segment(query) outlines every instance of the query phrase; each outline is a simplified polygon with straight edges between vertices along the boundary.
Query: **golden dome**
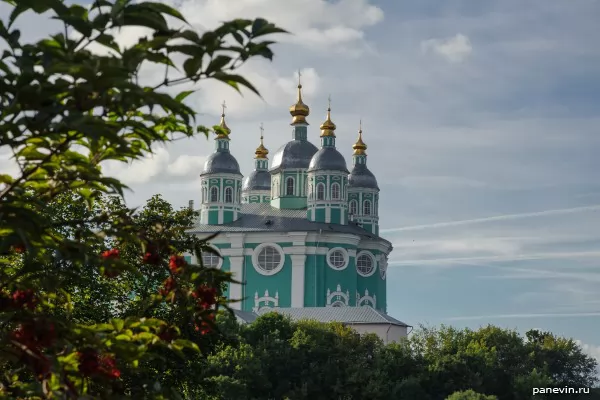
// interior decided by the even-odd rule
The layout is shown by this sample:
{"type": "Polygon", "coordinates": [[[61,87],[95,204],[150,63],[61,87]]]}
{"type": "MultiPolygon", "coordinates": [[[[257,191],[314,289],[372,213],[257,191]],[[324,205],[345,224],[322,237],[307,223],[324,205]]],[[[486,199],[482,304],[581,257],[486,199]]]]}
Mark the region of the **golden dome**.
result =
{"type": "Polygon", "coordinates": [[[263,140],[263,133],[264,129],[262,123],[260,127],[261,133],[260,140],[260,144],[257,148],[255,152],[255,157],[256,159],[263,158],[267,158],[268,152],[269,154],[268,148],[264,147],[263,140]]]}
{"type": "Polygon", "coordinates": [[[327,136],[335,136],[334,132],[336,128],[336,125],[332,122],[330,112],[331,114],[330,99],[329,97],[329,103],[327,111],[327,116],[326,120],[322,123],[320,127],[321,131],[322,131],[320,136],[322,137],[327,136]]]}
{"type": "Polygon", "coordinates": [[[356,155],[363,155],[367,154],[365,152],[367,148],[367,145],[363,142],[362,137],[362,121],[360,121],[359,130],[359,134],[358,138],[356,142],[352,147],[354,150],[353,154],[356,155]]]}
{"type": "Polygon", "coordinates": [[[220,133],[220,131],[217,135],[217,139],[222,139],[229,138],[229,135],[231,132],[230,128],[227,125],[225,121],[225,113],[226,105],[224,101],[222,104],[222,110],[221,119],[219,125],[223,130],[225,130],[226,134],[220,133]]]}
{"type": "Polygon", "coordinates": [[[302,102],[302,86],[300,80],[302,74],[298,71],[298,93],[297,102],[288,109],[293,118],[291,125],[294,125],[299,123],[308,124],[306,118],[309,114],[310,111],[308,106],[302,102]]]}

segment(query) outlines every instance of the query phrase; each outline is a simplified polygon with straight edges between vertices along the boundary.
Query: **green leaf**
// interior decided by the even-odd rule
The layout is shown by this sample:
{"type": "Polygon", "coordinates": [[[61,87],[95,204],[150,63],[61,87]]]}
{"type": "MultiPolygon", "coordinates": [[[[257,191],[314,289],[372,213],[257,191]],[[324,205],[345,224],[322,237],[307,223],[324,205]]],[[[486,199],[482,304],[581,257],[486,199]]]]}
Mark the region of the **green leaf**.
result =
{"type": "Polygon", "coordinates": [[[116,331],[120,331],[123,330],[125,323],[122,319],[112,319],[111,322],[113,326],[116,331]]]}
{"type": "Polygon", "coordinates": [[[192,78],[198,75],[198,71],[201,69],[202,65],[202,57],[195,57],[193,58],[187,59],[184,63],[183,67],[187,77],[192,78]]]}
{"type": "Polygon", "coordinates": [[[214,73],[221,71],[225,66],[231,62],[232,58],[232,57],[221,55],[219,55],[214,58],[211,61],[205,72],[207,74],[206,75],[210,76],[214,73]]]}
{"type": "Polygon", "coordinates": [[[222,72],[218,72],[214,74],[213,73],[212,78],[216,79],[229,85],[235,89],[239,92],[239,84],[247,88],[256,94],[260,97],[259,91],[248,81],[243,77],[239,75],[227,74],[222,72]]]}
{"type": "Polygon", "coordinates": [[[179,93],[175,98],[176,101],[181,102],[190,95],[195,92],[194,90],[190,90],[188,91],[184,91],[179,93]]]}
{"type": "Polygon", "coordinates": [[[187,23],[187,21],[180,12],[173,8],[163,3],[147,2],[142,3],[143,7],[153,11],[157,13],[164,14],[168,15],[187,23]]]}

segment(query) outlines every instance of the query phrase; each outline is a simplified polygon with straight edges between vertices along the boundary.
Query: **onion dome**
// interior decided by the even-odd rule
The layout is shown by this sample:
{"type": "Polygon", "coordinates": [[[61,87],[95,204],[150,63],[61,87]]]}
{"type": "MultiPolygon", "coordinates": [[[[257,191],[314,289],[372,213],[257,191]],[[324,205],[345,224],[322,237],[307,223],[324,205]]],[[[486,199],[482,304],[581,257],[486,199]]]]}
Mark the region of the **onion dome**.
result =
{"type": "Polygon", "coordinates": [[[231,140],[229,136],[231,132],[225,121],[225,103],[222,104],[223,109],[219,126],[226,132],[226,134],[219,132],[216,137],[217,147],[216,151],[209,155],[205,162],[201,176],[209,174],[223,173],[236,174],[241,175],[240,168],[238,163],[234,156],[230,153],[228,143],[231,140]]]}
{"type": "Polygon", "coordinates": [[[264,146],[263,141],[263,128],[261,124],[261,129],[260,144],[257,148],[255,152],[255,158],[257,159],[262,158],[266,158],[269,153],[268,149],[264,146]]]}
{"type": "Polygon", "coordinates": [[[332,122],[331,117],[331,107],[329,106],[327,110],[327,115],[326,120],[322,123],[320,127],[321,131],[321,137],[328,136],[334,136],[335,138],[335,133],[336,125],[332,122]]]}
{"type": "Polygon", "coordinates": [[[291,125],[300,124],[304,124],[308,125],[306,118],[310,112],[309,107],[303,102],[302,97],[302,87],[300,79],[302,74],[298,71],[298,93],[297,102],[289,108],[289,111],[292,117],[293,117],[291,125]]]}
{"type": "Polygon", "coordinates": [[[358,138],[356,142],[353,146],[354,151],[353,155],[354,161],[354,165],[352,170],[348,177],[348,188],[362,188],[379,190],[377,180],[373,173],[367,168],[366,161],[367,156],[366,153],[367,146],[362,139],[362,122],[360,125],[358,138]]]}
{"type": "Polygon", "coordinates": [[[228,136],[231,132],[230,128],[227,125],[225,121],[225,113],[224,111],[226,107],[225,102],[222,105],[222,110],[221,119],[219,125],[226,133],[226,135],[220,132],[217,135],[217,139],[228,139],[228,136]]]}
{"type": "Polygon", "coordinates": [[[229,152],[215,152],[210,155],[205,162],[203,170],[201,174],[202,175],[218,173],[222,173],[241,174],[239,165],[237,161],[233,155],[229,152]]]}
{"type": "Polygon", "coordinates": [[[269,172],[265,170],[253,170],[249,175],[244,178],[242,185],[242,191],[266,190],[270,191],[271,187],[271,176],[269,172]]]}
{"type": "Polygon", "coordinates": [[[352,147],[354,151],[353,154],[356,155],[366,155],[366,153],[367,145],[363,142],[362,137],[362,121],[360,121],[359,135],[357,140],[355,144],[352,147]]]}
{"type": "Polygon", "coordinates": [[[306,169],[308,168],[312,158],[319,149],[313,144],[307,141],[301,140],[293,140],[285,144],[274,153],[270,170],[271,172],[282,169],[306,169]]]}
{"type": "Polygon", "coordinates": [[[321,127],[322,132],[321,135],[323,146],[312,158],[308,168],[308,172],[320,170],[327,170],[348,172],[346,161],[342,154],[335,148],[335,132],[336,127],[331,118],[331,109],[329,105],[327,112],[327,116],[321,127]]]}

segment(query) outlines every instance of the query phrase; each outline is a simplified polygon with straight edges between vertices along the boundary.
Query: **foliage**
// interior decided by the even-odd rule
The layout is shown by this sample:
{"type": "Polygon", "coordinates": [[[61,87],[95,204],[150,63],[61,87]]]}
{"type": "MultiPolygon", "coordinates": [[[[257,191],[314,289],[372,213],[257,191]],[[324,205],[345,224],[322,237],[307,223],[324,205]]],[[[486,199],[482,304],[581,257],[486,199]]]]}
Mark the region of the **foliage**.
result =
{"type": "Polygon", "coordinates": [[[151,367],[172,353],[187,359],[200,349],[189,333],[206,334],[212,329],[215,309],[226,305],[221,296],[223,284],[231,279],[226,273],[186,263],[180,255],[182,250],[191,247],[197,255],[209,249],[205,241],[183,238],[179,221],[168,221],[156,210],[135,215],[118,200],[101,198],[104,193],[121,197],[126,186],[117,179],[104,175],[100,166],[107,161],[129,162],[150,154],[154,145],[211,131],[208,127],[196,126],[194,111],[182,102],[192,91],[170,94],[173,86],[208,78],[219,80],[237,89],[257,90],[234,70],[253,56],[272,58],[269,41],[262,40],[263,36],[283,31],[263,19],[231,21],[201,35],[188,28],[182,14],[162,3],[126,0],[96,0],[88,7],[56,0],[2,0],[14,7],[0,24],[0,33],[5,49],[0,59],[0,151],[10,152],[20,168],[16,176],[0,175],[0,396],[7,398],[121,398],[178,398],[171,387],[161,385],[151,367]],[[63,24],[65,30],[34,43],[24,43],[14,23],[23,13],[45,14],[63,24]],[[130,46],[119,46],[114,38],[118,28],[130,26],[147,27],[151,34],[130,46]],[[152,86],[143,83],[142,70],[151,63],[164,68],[164,79],[152,86]],[[184,27],[173,30],[168,21],[179,21],[184,27]]]}
{"type": "MultiPolygon", "coordinates": [[[[571,341],[561,338],[547,339],[547,349],[541,349],[513,331],[490,326],[474,331],[466,329],[458,330],[443,326],[439,329],[422,328],[407,340],[386,345],[372,335],[359,335],[351,329],[335,323],[322,324],[311,321],[293,322],[283,316],[271,313],[262,316],[252,324],[240,327],[240,344],[224,344],[218,347],[197,372],[201,377],[201,386],[205,389],[204,398],[217,399],[335,399],[397,399],[401,400],[482,399],[514,400],[531,399],[532,387],[589,387],[596,383],[593,359],[582,354],[580,349],[571,341]],[[548,373],[548,364],[554,367],[553,373],[548,373]],[[557,348],[549,342],[562,344],[557,348]],[[585,381],[585,386],[576,386],[585,381]]],[[[541,334],[533,330],[528,336],[541,334]]]]}
{"type": "Polygon", "coordinates": [[[488,396],[478,393],[477,393],[472,390],[468,390],[466,391],[456,392],[447,398],[447,400],[497,400],[497,396],[488,396]]]}

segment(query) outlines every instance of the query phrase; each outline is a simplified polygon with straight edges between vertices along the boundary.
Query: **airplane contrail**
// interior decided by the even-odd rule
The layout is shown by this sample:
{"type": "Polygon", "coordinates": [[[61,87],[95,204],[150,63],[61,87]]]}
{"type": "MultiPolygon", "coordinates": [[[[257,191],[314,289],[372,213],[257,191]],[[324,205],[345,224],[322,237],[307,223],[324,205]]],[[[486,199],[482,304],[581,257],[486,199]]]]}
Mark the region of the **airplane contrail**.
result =
{"type": "Polygon", "coordinates": [[[596,317],[600,316],[600,312],[582,312],[578,313],[537,313],[509,314],[488,315],[470,316],[463,316],[444,318],[444,320],[449,321],[459,321],[478,320],[497,319],[540,318],[563,318],[586,317],[596,317]]]}
{"type": "Polygon", "coordinates": [[[527,213],[511,214],[482,218],[474,219],[453,221],[403,227],[385,229],[381,229],[379,233],[392,233],[397,232],[447,227],[482,223],[500,221],[537,217],[552,215],[556,215],[576,213],[588,211],[595,211],[600,210],[600,205],[592,205],[590,206],[576,207],[572,208],[548,210],[544,211],[527,213]]]}

